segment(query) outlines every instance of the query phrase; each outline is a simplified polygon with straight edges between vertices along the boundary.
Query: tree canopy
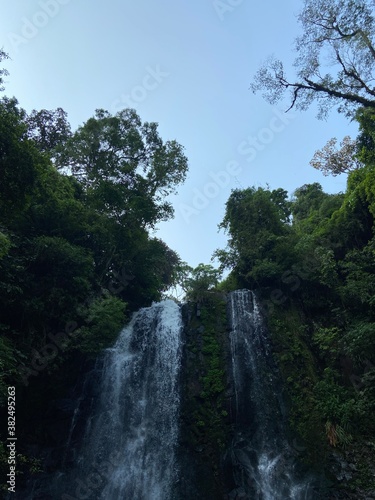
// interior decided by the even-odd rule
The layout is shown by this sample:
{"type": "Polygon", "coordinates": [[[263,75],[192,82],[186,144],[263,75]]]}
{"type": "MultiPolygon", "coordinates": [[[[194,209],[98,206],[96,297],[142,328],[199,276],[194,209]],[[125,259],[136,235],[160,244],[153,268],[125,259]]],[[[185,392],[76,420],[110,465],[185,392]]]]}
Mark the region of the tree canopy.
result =
{"type": "MultiPolygon", "coordinates": [[[[98,111],[95,116],[72,134],[65,110],[24,112],[15,99],[4,97],[0,102],[0,328],[5,340],[0,346],[0,365],[5,367],[4,376],[9,375],[11,367],[18,365],[18,372],[13,374],[20,383],[30,382],[27,374],[39,374],[22,363],[33,363],[30,353],[43,351],[47,339],[73,320],[79,326],[75,339],[57,361],[68,362],[73,352],[93,354],[113,341],[129,312],[161,298],[162,293],[176,282],[180,257],[161,240],[149,234],[148,228],[173,214],[166,197],[186,178],[187,161],[182,148],[176,141],[163,142],[157,131],[157,123],[142,123],[135,110],[125,110],[114,117],[104,111],[98,111]],[[104,328],[102,314],[114,317],[104,328]]],[[[54,363],[47,364],[46,374],[53,370],[54,363]]]]}
{"type": "Polygon", "coordinates": [[[98,211],[109,215],[119,221],[133,221],[145,227],[153,227],[158,221],[169,219],[173,214],[172,204],[165,198],[170,194],[175,192],[175,188],[184,181],[188,167],[187,159],[183,152],[183,147],[174,140],[163,143],[157,129],[157,123],[143,123],[135,110],[125,109],[113,116],[105,110],[97,110],[95,116],[91,118],[74,133],[57,149],[56,164],[57,168],[70,171],[84,186],[89,200],[98,211]]]}
{"type": "Polygon", "coordinates": [[[375,22],[373,14],[373,2],[369,0],[304,0],[304,6],[298,18],[304,33],[295,40],[296,59],[294,63],[296,74],[294,79],[288,79],[282,61],[273,56],[258,70],[251,85],[253,92],[262,91],[265,98],[272,104],[282,100],[287,93],[289,97],[289,108],[306,109],[315,99],[318,103],[320,118],[324,117],[331,108],[336,106],[339,111],[352,118],[359,107],[375,109],[375,89],[373,85],[374,77],[375,49],[374,41],[375,31],[375,22]]]}
{"type": "Polygon", "coordinates": [[[290,205],[287,199],[287,193],[284,189],[271,190],[253,187],[242,190],[233,190],[226,204],[226,210],[224,218],[219,227],[229,233],[228,247],[224,250],[216,250],[214,255],[220,260],[222,269],[233,268],[246,280],[257,281],[260,275],[270,277],[281,271],[280,263],[283,258],[282,246],[289,231],[290,205]]]}
{"type": "Polygon", "coordinates": [[[324,176],[331,175],[336,176],[344,173],[348,173],[360,167],[361,163],[356,155],[357,151],[357,141],[349,137],[351,136],[345,136],[340,143],[340,149],[336,148],[337,138],[331,138],[322,149],[316,151],[310,163],[313,167],[322,172],[324,176]]]}
{"type": "Polygon", "coordinates": [[[34,142],[40,151],[49,153],[53,157],[56,150],[59,146],[63,148],[67,140],[71,135],[71,128],[67,118],[67,114],[62,108],[58,108],[55,110],[41,110],[39,111],[33,110],[26,120],[28,128],[28,135],[34,142]]]}
{"type": "Polygon", "coordinates": [[[217,287],[220,278],[222,274],[220,270],[214,268],[212,265],[200,263],[197,267],[193,268],[187,265],[183,266],[183,277],[181,281],[181,286],[185,292],[187,300],[200,301],[206,296],[209,291],[217,287]]]}

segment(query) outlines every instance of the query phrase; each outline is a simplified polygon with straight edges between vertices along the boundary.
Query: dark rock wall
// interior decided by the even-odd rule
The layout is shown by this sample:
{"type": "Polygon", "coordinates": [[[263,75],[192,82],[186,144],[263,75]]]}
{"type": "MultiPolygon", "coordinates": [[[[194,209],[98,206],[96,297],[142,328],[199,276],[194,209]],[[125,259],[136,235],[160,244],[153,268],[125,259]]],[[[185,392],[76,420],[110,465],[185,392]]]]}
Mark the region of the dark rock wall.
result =
{"type": "Polygon", "coordinates": [[[195,498],[205,500],[217,500],[223,498],[227,489],[223,456],[228,444],[231,426],[230,411],[230,389],[227,383],[227,338],[226,299],[224,295],[211,295],[200,303],[188,303],[183,306],[184,334],[184,350],[181,374],[181,403],[179,460],[181,465],[180,480],[176,493],[176,498],[181,499],[195,498]]]}
{"type": "MultiPolygon", "coordinates": [[[[229,326],[227,316],[227,298],[225,294],[210,294],[200,303],[189,303],[181,306],[184,325],[182,366],[180,375],[181,399],[180,424],[180,443],[178,449],[179,479],[174,488],[173,500],[188,500],[192,499],[213,500],[243,498],[244,493],[234,484],[232,466],[227,456],[234,430],[234,391],[230,368],[229,326]]],[[[28,454],[41,460],[42,473],[18,481],[19,489],[15,499],[45,500],[54,498],[47,494],[48,485],[56,471],[71,467],[74,463],[86,422],[89,417],[93,399],[97,396],[101,362],[100,358],[96,361],[77,368],[75,381],[63,397],[51,398],[40,414],[40,419],[36,421],[36,409],[32,414],[33,422],[22,422],[23,433],[22,439],[26,446],[28,454]]],[[[315,497],[320,499],[349,498],[375,498],[361,493],[348,491],[347,486],[356,475],[357,462],[349,456],[349,452],[341,456],[337,451],[326,463],[323,459],[320,464],[329,478],[328,485],[315,497]]],[[[39,380],[42,398],[43,384],[39,380]]]]}

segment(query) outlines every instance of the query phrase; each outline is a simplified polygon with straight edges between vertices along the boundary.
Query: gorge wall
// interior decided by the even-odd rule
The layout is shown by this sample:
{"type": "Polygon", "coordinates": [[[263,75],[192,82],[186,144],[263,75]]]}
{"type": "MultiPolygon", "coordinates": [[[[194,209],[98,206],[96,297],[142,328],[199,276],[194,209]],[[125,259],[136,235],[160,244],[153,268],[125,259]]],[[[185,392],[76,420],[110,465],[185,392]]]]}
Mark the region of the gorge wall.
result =
{"type": "Polygon", "coordinates": [[[246,289],[226,294],[207,295],[206,300],[199,304],[188,304],[184,305],[185,343],[182,376],[181,455],[184,466],[181,476],[181,495],[177,498],[234,499],[304,499],[313,498],[314,481],[299,464],[299,452],[288,444],[288,423],[282,395],[282,383],[273,357],[270,340],[254,294],[246,289]]]}
{"type": "MultiPolygon", "coordinates": [[[[106,350],[82,379],[68,399],[56,399],[48,410],[51,419],[44,422],[45,432],[55,436],[50,446],[34,450],[43,460],[43,473],[29,480],[27,487],[15,497],[24,500],[120,499],[129,493],[140,500],[182,500],[194,498],[205,500],[300,500],[340,498],[356,498],[336,491],[335,484],[321,478],[328,461],[324,454],[314,463],[314,454],[289,425],[289,401],[284,396],[284,384],[276,362],[275,344],[268,333],[256,295],[248,290],[239,290],[228,294],[208,293],[200,303],[186,303],[181,307],[169,300],[140,310],[120,335],[114,347],[106,350]],[[56,424],[61,423],[56,433],[56,424]]],[[[347,465],[335,462],[339,475],[347,465]]]]}

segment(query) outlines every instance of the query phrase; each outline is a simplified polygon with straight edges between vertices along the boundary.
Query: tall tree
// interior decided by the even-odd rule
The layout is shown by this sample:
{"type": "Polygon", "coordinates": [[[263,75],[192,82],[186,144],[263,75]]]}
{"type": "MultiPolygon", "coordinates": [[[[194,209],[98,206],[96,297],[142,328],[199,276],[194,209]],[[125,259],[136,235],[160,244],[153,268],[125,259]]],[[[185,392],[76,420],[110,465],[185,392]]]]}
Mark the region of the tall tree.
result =
{"type": "Polygon", "coordinates": [[[296,78],[292,80],[288,79],[281,61],[272,56],[258,71],[251,85],[253,92],[262,91],[265,98],[271,103],[276,103],[284,97],[285,93],[289,93],[290,102],[289,109],[295,107],[304,111],[314,100],[318,101],[319,117],[324,117],[333,106],[337,106],[339,112],[343,112],[346,116],[353,117],[358,107],[375,108],[375,89],[373,85],[374,77],[375,49],[374,41],[375,31],[375,23],[373,13],[373,2],[369,0],[305,0],[303,9],[298,18],[303,28],[303,34],[297,38],[295,44],[297,55],[294,65],[297,69],[296,78]]]}
{"type": "Polygon", "coordinates": [[[185,268],[186,274],[182,281],[181,285],[185,293],[188,300],[202,300],[208,291],[213,289],[218,285],[222,272],[211,265],[206,265],[201,263],[195,268],[185,268]]]}
{"type": "Polygon", "coordinates": [[[184,181],[188,168],[187,159],[183,153],[183,147],[173,140],[164,143],[159,135],[156,123],[142,123],[135,110],[125,109],[113,116],[105,110],[97,110],[95,116],[78,129],[66,143],[56,163],[59,168],[69,168],[85,187],[92,204],[99,211],[110,215],[118,220],[141,224],[145,227],[153,227],[157,221],[169,219],[173,212],[170,202],[166,201],[166,197],[175,191],[176,186],[184,181]]]}
{"type": "Polygon", "coordinates": [[[33,110],[31,114],[27,117],[28,133],[29,137],[34,140],[39,150],[50,153],[51,157],[56,154],[56,148],[62,147],[71,135],[71,130],[70,125],[67,119],[67,113],[62,108],[58,108],[55,110],[43,110],[39,111],[33,110]]]}
{"type": "Polygon", "coordinates": [[[369,165],[375,165],[375,110],[371,109],[360,109],[356,116],[360,126],[360,133],[357,140],[358,156],[359,160],[363,163],[369,165]]]}
{"type": "Polygon", "coordinates": [[[264,277],[263,285],[271,277],[280,274],[284,266],[289,264],[289,257],[285,258],[284,245],[290,246],[289,238],[290,232],[289,220],[290,214],[290,204],[287,199],[288,194],[284,189],[271,190],[252,187],[244,190],[233,190],[226,204],[225,216],[219,227],[227,232],[229,236],[227,250],[215,250],[214,256],[219,259],[222,269],[227,268],[233,269],[251,285],[255,281],[260,282],[264,277]]]}
{"type": "Polygon", "coordinates": [[[30,198],[38,170],[41,164],[45,164],[46,160],[40,155],[34,143],[27,138],[27,127],[25,123],[25,112],[17,106],[17,100],[4,97],[0,102],[0,219],[7,219],[8,222],[14,218],[18,213],[22,211],[30,198]]]}
{"type": "Polygon", "coordinates": [[[314,183],[310,184],[306,184],[302,186],[294,191],[294,197],[292,205],[293,223],[303,221],[309,217],[312,213],[317,212],[321,209],[326,201],[331,198],[336,198],[340,199],[340,195],[330,195],[324,192],[321,185],[318,183],[314,183]]]}

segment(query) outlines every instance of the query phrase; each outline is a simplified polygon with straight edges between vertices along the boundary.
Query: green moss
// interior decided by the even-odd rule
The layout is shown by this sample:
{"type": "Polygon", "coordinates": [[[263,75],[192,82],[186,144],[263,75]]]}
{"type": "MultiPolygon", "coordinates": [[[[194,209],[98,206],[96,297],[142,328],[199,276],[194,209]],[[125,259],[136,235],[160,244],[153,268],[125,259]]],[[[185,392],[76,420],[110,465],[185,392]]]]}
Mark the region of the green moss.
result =
{"type": "Polygon", "coordinates": [[[186,374],[182,417],[184,422],[185,441],[193,454],[195,462],[209,466],[211,473],[211,479],[217,486],[217,492],[218,497],[222,494],[220,489],[219,470],[221,466],[222,454],[227,445],[229,433],[228,414],[225,397],[226,377],[226,370],[225,347],[227,333],[226,304],[222,294],[209,293],[199,305],[199,317],[196,313],[196,304],[191,305],[191,318],[188,328],[188,339],[187,346],[189,355],[186,370],[186,374]]]}
{"type": "MultiPolygon", "coordinates": [[[[289,398],[289,412],[291,428],[302,440],[306,450],[302,458],[310,465],[324,468],[328,475],[330,469],[328,457],[334,448],[342,451],[346,460],[353,465],[353,478],[340,486],[356,493],[360,491],[371,491],[374,487],[373,467],[374,457],[374,449],[369,446],[373,433],[371,416],[374,410],[369,393],[372,385],[366,383],[366,375],[361,377],[361,390],[355,391],[349,380],[345,382],[343,370],[340,364],[340,339],[343,333],[328,316],[320,317],[314,314],[313,321],[303,316],[300,309],[292,304],[282,308],[274,307],[269,322],[269,329],[272,337],[286,392],[289,398]],[[368,436],[365,442],[362,436],[368,436]]],[[[335,481],[334,473],[331,480],[335,481]]],[[[372,374],[370,369],[367,374],[372,374]]]]}
{"type": "Polygon", "coordinates": [[[306,446],[307,452],[304,458],[307,462],[320,464],[327,450],[327,442],[325,434],[325,421],[321,412],[317,409],[316,398],[314,392],[314,388],[319,379],[319,368],[308,343],[307,332],[305,324],[296,308],[275,308],[272,315],[269,319],[269,328],[275,348],[277,358],[289,403],[289,417],[292,431],[300,437],[306,446]]]}
{"type": "Polygon", "coordinates": [[[349,486],[352,491],[356,492],[360,491],[369,493],[374,491],[375,487],[374,464],[375,442],[371,441],[357,441],[348,453],[350,461],[354,464],[353,471],[353,478],[349,486]]]}

